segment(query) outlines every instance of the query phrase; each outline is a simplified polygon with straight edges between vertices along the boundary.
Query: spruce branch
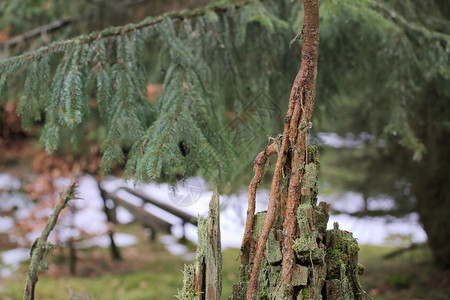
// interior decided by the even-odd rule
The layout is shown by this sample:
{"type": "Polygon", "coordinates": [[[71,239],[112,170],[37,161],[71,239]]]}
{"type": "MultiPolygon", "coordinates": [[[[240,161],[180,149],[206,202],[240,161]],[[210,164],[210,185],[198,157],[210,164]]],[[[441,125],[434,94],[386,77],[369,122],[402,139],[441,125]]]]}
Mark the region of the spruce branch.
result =
{"type": "Polygon", "coordinates": [[[418,33],[429,39],[435,40],[439,40],[446,43],[450,43],[450,35],[448,34],[432,30],[425,27],[416,22],[417,23],[410,22],[398,12],[384,4],[379,1],[372,1],[370,2],[375,8],[379,8],[382,13],[388,18],[386,19],[391,19],[393,23],[400,27],[411,31],[415,33],[418,33]]]}
{"type": "Polygon", "coordinates": [[[42,269],[48,268],[48,264],[44,261],[49,252],[54,249],[54,245],[48,242],[47,241],[49,235],[55,226],[60,213],[67,205],[70,200],[76,199],[75,192],[78,180],[74,178],[69,186],[60,196],[59,202],[56,205],[53,212],[45,226],[40,237],[33,243],[30,254],[31,258],[23,299],[26,300],[33,300],[34,298],[35,286],[38,280],[38,272],[42,269]]]}
{"type": "Polygon", "coordinates": [[[231,2],[220,3],[209,5],[196,9],[177,12],[169,12],[156,17],[149,17],[145,19],[140,23],[108,28],[100,31],[93,32],[88,35],[81,35],[72,39],[62,41],[58,41],[46,46],[40,48],[35,51],[29,52],[0,61],[0,73],[17,64],[21,64],[46,54],[53,53],[64,52],[67,46],[82,44],[89,44],[95,41],[112,37],[125,35],[134,31],[144,29],[161,23],[166,19],[177,20],[184,20],[210,14],[211,12],[218,13],[227,11],[230,8],[238,8],[248,4],[252,1],[229,1],[231,2]]]}
{"type": "MultiPolygon", "coordinates": [[[[8,40],[2,45],[0,43],[0,48],[2,47],[6,49],[16,46],[21,43],[30,39],[36,38],[37,36],[42,35],[59,30],[84,19],[88,19],[92,17],[92,13],[75,16],[68,16],[44,25],[37,27],[15,36],[8,40]]],[[[151,0],[140,0],[136,1],[130,1],[122,6],[129,8],[138,6],[142,4],[149,2],[151,0]]],[[[108,2],[102,1],[96,3],[92,1],[87,1],[100,6],[103,5],[108,4],[108,2]]]]}

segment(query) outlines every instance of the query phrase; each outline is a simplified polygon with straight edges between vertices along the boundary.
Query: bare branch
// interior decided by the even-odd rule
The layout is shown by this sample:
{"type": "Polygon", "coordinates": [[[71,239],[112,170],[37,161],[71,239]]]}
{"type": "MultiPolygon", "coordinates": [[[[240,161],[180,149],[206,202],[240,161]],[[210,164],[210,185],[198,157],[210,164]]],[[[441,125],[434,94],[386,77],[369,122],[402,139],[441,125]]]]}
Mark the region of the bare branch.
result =
{"type": "Polygon", "coordinates": [[[55,207],[53,212],[48,221],[41,235],[34,243],[31,249],[31,260],[27,276],[27,280],[23,300],[33,300],[34,298],[35,286],[38,280],[38,272],[41,268],[43,262],[48,252],[52,250],[53,245],[47,242],[48,236],[55,226],[60,213],[67,205],[69,200],[75,199],[75,192],[77,185],[77,180],[74,178],[68,188],[61,194],[59,202],[55,207]]]}
{"type": "Polygon", "coordinates": [[[263,151],[259,153],[255,160],[254,164],[255,174],[251,181],[249,185],[248,192],[248,205],[247,216],[244,234],[242,243],[241,248],[241,262],[244,264],[248,264],[249,256],[248,250],[250,245],[249,244],[253,226],[255,213],[255,203],[256,191],[258,187],[265,172],[264,171],[267,160],[271,156],[277,152],[277,144],[278,143],[274,142],[267,146],[263,151]]]}
{"type": "Polygon", "coordinates": [[[21,43],[29,39],[36,37],[36,36],[46,34],[50,32],[64,27],[68,25],[74,21],[74,17],[66,17],[64,18],[45,25],[35,28],[22,34],[16,36],[10,39],[3,44],[4,48],[9,48],[21,43]]]}

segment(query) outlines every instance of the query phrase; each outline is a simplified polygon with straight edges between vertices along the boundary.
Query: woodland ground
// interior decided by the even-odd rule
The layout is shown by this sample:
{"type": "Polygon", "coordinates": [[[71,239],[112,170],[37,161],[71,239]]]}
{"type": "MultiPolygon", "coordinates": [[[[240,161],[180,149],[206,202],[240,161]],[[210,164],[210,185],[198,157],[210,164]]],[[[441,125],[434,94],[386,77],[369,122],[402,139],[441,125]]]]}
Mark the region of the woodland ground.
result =
{"type": "MultiPolygon", "coordinates": [[[[109,257],[107,249],[96,248],[78,252],[79,260],[77,267],[77,276],[71,277],[61,255],[61,250],[56,250],[52,258],[53,263],[48,272],[40,276],[37,286],[37,299],[69,299],[69,293],[75,296],[71,299],[83,299],[84,290],[88,291],[92,299],[131,299],[173,299],[177,291],[182,285],[182,270],[184,263],[182,257],[171,255],[161,243],[157,242],[152,243],[148,241],[141,228],[134,225],[120,226],[120,231],[135,234],[139,239],[139,244],[122,249],[124,260],[120,262],[113,262],[109,257]]],[[[415,299],[448,299],[450,292],[450,272],[436,269],[431,264],[431,254],[428,248],[424,246],[404,253],[388,260],[382,257],[386,254],[391,253],[396,248],[361,245],[360,262],[366,267],[366,271],[362,278],[362,286],[376,299],[384,300],[415,299]]],[[[223,268],[223,299],[230,295],[232,283],[237,281],[239,249],[226,249],[223,254],[224,261],[223,268]]],[[[25,280],[26,264],[23,264],[18,272],[12,278],[2,279],[1,285],[5,288],[0,292],[0,300],[10,300],[21,299],[25,280]]],[[[188,247],[191,251],[195,251],[195,245],[189,243],[188,247]]]]}

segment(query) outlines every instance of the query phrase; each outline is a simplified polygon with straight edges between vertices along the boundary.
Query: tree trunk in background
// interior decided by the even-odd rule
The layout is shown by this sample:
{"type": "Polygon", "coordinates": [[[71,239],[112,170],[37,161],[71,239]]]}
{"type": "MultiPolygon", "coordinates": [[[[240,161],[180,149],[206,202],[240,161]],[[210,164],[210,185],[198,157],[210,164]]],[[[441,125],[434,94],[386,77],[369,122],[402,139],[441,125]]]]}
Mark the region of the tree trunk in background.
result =
{"type": "Polygon", "coordinates": [[[434,261],[438,267],[447,269],[450,268],[450,219],[448,215],[450,210],[450,187],[448,182],[443,182],[449,178],[442,177],[438,177],[435,181],[429,182],[422,181],[420,182],[414,182],[413,186],[414,194],[417,198],[417,207],[421,222],[428,237],[428,243],[433,253],[434,261]]]}

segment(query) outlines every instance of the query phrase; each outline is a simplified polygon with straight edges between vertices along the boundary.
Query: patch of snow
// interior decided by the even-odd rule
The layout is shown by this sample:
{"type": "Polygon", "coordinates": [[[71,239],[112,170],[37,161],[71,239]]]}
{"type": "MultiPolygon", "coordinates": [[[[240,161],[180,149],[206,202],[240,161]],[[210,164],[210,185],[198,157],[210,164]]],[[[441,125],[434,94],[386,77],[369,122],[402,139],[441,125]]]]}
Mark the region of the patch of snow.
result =
{"type": "Polygon", "coordinates": [[[5,233],[13,229],[15,223],[13,218],[11,217],[0,217],[0,233],[5,233]]]}
{"type": "Polygon", "coordinates": [[[13,177],[7,173],[4,173],[0,174],[0,189],[5,190],[16,190],[20,189],[21,185],[21,184],[20,180],[14,177],[13,177]]]}
{"type": "MultiPolygon", "coordinates": [[[[90,239],[85,240],[81,242],[76,243],[76,247],[80,249],[87,248],[95,246],[100,246],[98,247],[106,248],[110,246],[110,239],[109,235],[100,235],[102,236],[97,236],[90,239]]],[[[132,235],[123,233],[115,233],[113,237],[115,242],[116,246],[121,247],[125,247],[133,245],[137,243],[138,241],[136,237],[132,235]]]]}
{"type": "Polygon", "coordinates": [[[159,238],[160,242],[164,244],[165,246],[172,255],[182,255],[187,253],[188,249],[185,245],[178,243],[177,239],[172,235],[164,235],[159,238]]]}
{"type": "MultiPolygon", "coordinates": [[[[86,175],[80,178],[79,184],[78,195],[83,200],[74,200],[69,203],[77,210],[74,216],[67,209],[49,239],[53,241],[56,233],[59,240],[63,242],[71,238],[78,238],[84,232],[101,236],[79,243],[79,247],[87,247],[95,245],[108,248],[110,241],[106,233],[108,228],[103,210],[103,203],[94,177],[86,175]]],[[[360,219],[346,215],[331,216],[328,226],[332,227],[333,222],[338,221],[341,229],[351,231],[361,244],[385,245],[389,243],[388,236],[397,234],[410,235],[413,242],[422,242],[426,240],[426,235],[419,222],[417,214],[412,214],[404,218],[391,220],[385,217],[360,219]]],[[[236,195],[226,196],[220,196],[221,208],[221,218],[220,222],[222,245],[223,250],[228,247],[239,248],[243,234],[247,209],[247,191],[245,190],[236,195]]],[[[177,193],[192,196],[192,205],[186,206],[189,201],[180,206],[170,200],[171,187],[167,184],[150,183],[137,185],[136,189],[155,199],[196,216],[200,215],[206,217],[208,212],[209,202],[213,193],[209,190],[205,190],[200,193],[189,194],[192,186],[187,185],[178,187],[177,193]]],[[[145,209],[159,217],[173,224],[171,241],[166,238],[161,239],[171,253],[186,254],[187,249],[182,245],[176,244],[176,239],[183,236],[182,220],[150,204],[144,204],[145,209]]],[[[319,196],[319,201],[325,201],[331,203],[333,208],[350,212],[355,212],[361,209],[364,203],[361,194],[348,192],[319,196]]],[[[110,193],[123,186],[134,187],[132,182],[109,176],[101,185],[110,193]]],[[[22,212],[22,216],[30,212],[23,198],[18,197],[9,202],[0,201],[0,210],[16,207],[22,212]]],[[[389,209],[393,203],[390,198],[374,199],[370,198],[368,203],[370,209],[389,209]]],[[[259,190],[256,199],[256,211],[267,210],[269,190],[259,190]]],[[[120,247],[136,243],[136,237],[116,232],[115,239],[120,247]]],[[[133,216],[123,208],[117,207],[117,216],[120,223],[128,223],[133,220],[133,216]]],[[[197,228],[190,224],[186,224],[184,230],[186,238],[197,243],[197,228]]],[[[121,189],[118,193],[123,199],[142,206],[142,201],[121,189]]],[[[22,245],[27,245],[40,235],[40,229],[26,235],[27,241],[17,238],[22,245]]],[[[0,174],[0,187],[5,184],[2,180],[17,184],[9,175],[0,174]]],[[[0,229],[9,226],[10,220],[6,218],[0,218],[0,229]]],[[[60,185],[67,184],[69,180],[61,180],[60,185]]]]}
{"type": "Polygon", "coordinates": [[[17,248],[15,249],[8,250],[0,253],[0,256],[2,263],[5,267],[1,267],[0,270],[0,277],[9,277],[14,271],[18,269],[21,262],[26,260],[30,258],[30,249],[21,248],[17,248]]]}

